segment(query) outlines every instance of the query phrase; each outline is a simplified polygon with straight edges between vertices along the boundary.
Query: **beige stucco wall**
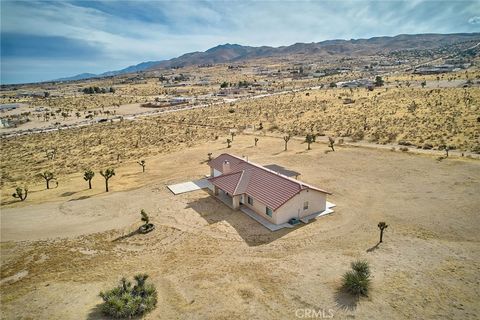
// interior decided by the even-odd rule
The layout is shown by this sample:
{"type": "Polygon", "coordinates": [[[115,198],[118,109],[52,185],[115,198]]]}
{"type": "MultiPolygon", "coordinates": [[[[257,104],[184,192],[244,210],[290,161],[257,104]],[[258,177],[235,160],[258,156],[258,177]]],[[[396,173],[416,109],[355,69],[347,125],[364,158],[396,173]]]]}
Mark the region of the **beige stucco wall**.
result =
{"type": "Polygon", "coordinates": [[[265,205],[253,197],[253,205],[252,207],[249,203],[248,205],[247,195],[245,195],[244,198],[244,202],[243,204],[247,207],[251,209],[264,218],[269,221],[273,223],[275,223],[275,212],[272,213],[273,217],[266,215],[266,205],[265,205]]]}
{"type": "Polygon", "coordinates": [[[281,224],[287,222],[292,218],[301,218],[317,212],[324,211],[326,208],[326,194],[315,190],[307,189],[302,191],[284,204],[284,205],[277,209],[274,214],[275,222],[277,224],[281,224]],[[303,206],[305,201],[309,201],[309,206],[307,210],[303,210],[303,206]]]}

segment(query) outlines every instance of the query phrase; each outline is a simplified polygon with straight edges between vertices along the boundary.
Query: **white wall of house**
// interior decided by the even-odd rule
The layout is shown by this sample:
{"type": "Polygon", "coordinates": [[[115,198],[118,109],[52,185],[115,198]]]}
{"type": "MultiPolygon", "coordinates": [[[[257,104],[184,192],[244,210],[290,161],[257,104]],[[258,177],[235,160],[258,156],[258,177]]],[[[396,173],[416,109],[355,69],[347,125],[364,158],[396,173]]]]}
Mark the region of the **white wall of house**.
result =
{"type": "Polygon", "coordinates": [[[244,197],[244,205],[249,208],[256,212],[259,215],[269,221],[273,223],[275,223],[275,212],[273,212],[272,217],[268,216],[266,213],[266,205],[265,205],[253,197],[253,206],[249,204],[248,203],[248,197],[246,194],[244,197]]]}
{"type": "Polygon", "coordinates": [[[212,167],[210,169],[210,176],[216,177],[222,174],[221,172],[217,170],[212,167]]]}
{"type": "Polygon", "coordinates": [[[302,218],[311,214],[323,211],[326,209],[326,194],[315,190],[307,189],[302,191],[289,200],[283,205],[275,211],[274,215],[276,224],[280,224],[288,222],[292,218],[302,218]],[[304,203],[308,201],[308,209],[304,210],[304,203]]]}

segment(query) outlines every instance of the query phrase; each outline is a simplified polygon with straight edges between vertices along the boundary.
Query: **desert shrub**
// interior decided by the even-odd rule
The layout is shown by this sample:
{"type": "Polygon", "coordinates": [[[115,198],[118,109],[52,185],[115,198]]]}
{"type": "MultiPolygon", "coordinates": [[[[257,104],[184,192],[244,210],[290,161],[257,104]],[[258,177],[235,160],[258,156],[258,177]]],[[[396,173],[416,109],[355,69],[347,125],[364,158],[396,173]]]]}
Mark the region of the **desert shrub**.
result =
{"type": "Polygon", "coordinates": [[[156,307],[157,299],[157,293],[155,287],[151,284],[146,284],[146,280],[149,276],[145,274],[139,274],[134,277],[136,284],[132,287],[131,282],[124,278],[122,278],[118,286],[105,292],[101,292],[100,295],[104,301],[101,308],[103,313],[114,318],[130,318],[136,316],[142,315],[152,310],[156,307]]]}
{"type": "Polygon", "coordinates": [[[425,143],[423,146],[423,149],[429,150],[433,148],[433,145],[429,143],[425,143]]]}
{"type": "Polygon", "coordinates": [[[353,295],[359,296],[360,295],[367,296],[370,285],[370,269],[367,261],[356,261],[351,263],[352,270],[346,272],[343,276],[343,288],[347,291],[353,295]]]}
{"type": "Polygon", "coordinates": [[[403,152],[407,152],[410,150],[406,147],[400,147],[399,150],[403,152]]]}
{"type": "Polygon", "coordinates": [[[368,277],[370,276],[370,268],[368,262],[364,260],[358,260],[353,262],[352,261],[351,266],[352,270],[368,277]]]}
{"type": "Polygon", "coordinates": [[[403,140],[402,140],[398,141],[399,146],[400,145],[407,146],[411,146],[412,144],[410,142],[403,140]]]}

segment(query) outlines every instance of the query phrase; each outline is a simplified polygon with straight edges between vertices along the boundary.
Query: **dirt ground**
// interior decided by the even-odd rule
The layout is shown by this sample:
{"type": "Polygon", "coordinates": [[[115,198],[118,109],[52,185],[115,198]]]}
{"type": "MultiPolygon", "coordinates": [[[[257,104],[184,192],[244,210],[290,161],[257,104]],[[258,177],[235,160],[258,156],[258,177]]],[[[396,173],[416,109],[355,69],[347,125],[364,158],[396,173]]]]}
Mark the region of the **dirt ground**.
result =
{"type": "Polygon", "coordinates": [[[122,163],[110,182],[111,192],[105,194],[101,177],[95,175],[92,191],[79,174],[66,176],[56,189],[46,190],[43,184],[33,185],[28,199],[21,203],[2,198],[1,221],[1,276],[0,280],[2,319],[101,319],[99,291],[114,285],[123,276],[132,277],[135,273],[146,272],[159,291],[158,307],[145,319],[298,319],[314,312],[340,319],[477,319],[480,312],[480,245],[479,219],[480,164],[478,160],[451,157],[440,162],[433,156],[354,147],[337,147],[335,152],[327,152],[327,144],[315,143],[309,152],[301,141],[291,140],[288,151],[283,152],[283,139],[261,136],[257,147],[253,146],[253,135],[235,136],[232,148],[227,149],[224,142],[227,137],[181,150],[148,158],[146,172],[135,162],[122,163]],[[248,156],[250,160],[262,164],[277,164],[301,173],[300,179],[333,192],[328,200],[338,205],[333,214],[292,229],[271,232],[241,212],[231,210],[202,190],[175,196],[164,186],[199,178],[209,172],[205,161],[209,151],[215,156],[225,152],[248,156]],[[373,278],[370,296],[356,301],[339,290],[342,274],[349,269],[350,262],[359,257],[371,263],[373,278]],[[141,235],[134,232],[141,222],[139,212],[142,207],[149,213],[156,228],[151,234],[141,235]],[[389,225],[382,244],[377,245],[379,233],[376,224],[384,220],[389,225]]]}

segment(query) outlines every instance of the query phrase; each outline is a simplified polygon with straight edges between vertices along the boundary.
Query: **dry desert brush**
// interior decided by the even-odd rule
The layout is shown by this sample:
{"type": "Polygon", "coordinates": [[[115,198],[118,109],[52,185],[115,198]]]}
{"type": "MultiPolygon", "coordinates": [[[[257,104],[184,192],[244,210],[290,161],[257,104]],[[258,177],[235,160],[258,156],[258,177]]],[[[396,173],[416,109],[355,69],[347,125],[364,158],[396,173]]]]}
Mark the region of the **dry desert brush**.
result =
{"type": "Polygon", "coordinates": [[[154,309],[157,303],[157,292],[155,288],[152,284],[146,283],[148,276],[147,274],[139,274],[134,277],[136,283],[132,288],[132,283],[125,278],[122,278],[119,285],[109,290],[100,292],[100,296],[104,302],[101,307],[103,313],[108,316],[115,318],[131,318],[136,316],[140,316],[154,309]]]}
{"type": "Polygon", "coordinates": [[[343,287],[346,291],[355,296],[368,296],[368,291],[370,287],[370,268],[368,262],[363,260],[359,260],[351,263],[352,270],[346,272],[343,276],[343,287]]]}

